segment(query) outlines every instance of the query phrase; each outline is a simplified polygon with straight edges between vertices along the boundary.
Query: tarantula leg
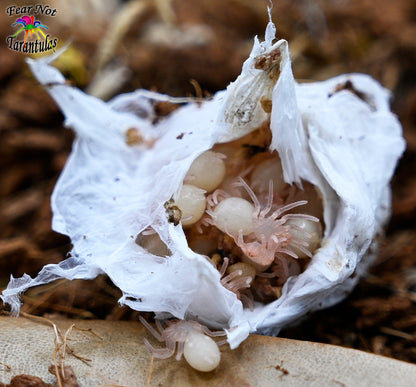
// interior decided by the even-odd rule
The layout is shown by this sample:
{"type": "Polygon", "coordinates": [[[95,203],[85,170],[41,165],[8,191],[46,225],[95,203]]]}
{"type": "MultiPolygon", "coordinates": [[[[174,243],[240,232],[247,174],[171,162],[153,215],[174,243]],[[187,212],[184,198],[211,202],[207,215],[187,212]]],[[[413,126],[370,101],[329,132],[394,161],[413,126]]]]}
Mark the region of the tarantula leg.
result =
{"type": "Polygon", "coordinates": [[[139,316],[139,320],[159,342],[163,342],[164,341],[163,334],[163,328],[159,320],[156,320],[156,325],[160,332],[160,333],[155,330],[142,316],[139,316]]]}

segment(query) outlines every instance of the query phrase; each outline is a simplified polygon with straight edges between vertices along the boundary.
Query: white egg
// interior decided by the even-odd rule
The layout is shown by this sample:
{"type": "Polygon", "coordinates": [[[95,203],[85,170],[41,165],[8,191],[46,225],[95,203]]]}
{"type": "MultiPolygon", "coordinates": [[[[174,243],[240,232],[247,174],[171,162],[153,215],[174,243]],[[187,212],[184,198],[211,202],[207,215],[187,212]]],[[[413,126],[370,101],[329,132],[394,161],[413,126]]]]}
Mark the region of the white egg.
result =
{"type": "Polygon", "coordinates": [[[237,235],[241,229],[245,236],[253,231],[252,217],[254,208],[252,204],[246,200],[238,197],[231,197],[223,200],[218,204],[213,212],[215,225],[218,229],[231,235],[237,235]]]}
{"type": "Polygon", "coordinates": [[[223,159],[225,157],[223,154],[211,151],[206,151],[194,160],[186,176],[191,184],[207,191],[210,192],[219,186],[224,179],[226,172],[226,168],[223,159]]]}
{"type": "Polygon", "coordinates": [[[184,184],[180,193],[176,201],[176,205],[179,207],[182,212],[182,226],[189,226],[197,222],[203,215],[205,211],[206,206],[205,191],[190,184],[184,184]]]}
{"type": "Polygon", "coordinates": [[[219,349],[215,341],[211,338],[199,332],[192,332],[186,340],[184,347],[184,356],[189,365],[198,371],[207,372],[213,371],[219,365],[221,356],[219,349]]]}

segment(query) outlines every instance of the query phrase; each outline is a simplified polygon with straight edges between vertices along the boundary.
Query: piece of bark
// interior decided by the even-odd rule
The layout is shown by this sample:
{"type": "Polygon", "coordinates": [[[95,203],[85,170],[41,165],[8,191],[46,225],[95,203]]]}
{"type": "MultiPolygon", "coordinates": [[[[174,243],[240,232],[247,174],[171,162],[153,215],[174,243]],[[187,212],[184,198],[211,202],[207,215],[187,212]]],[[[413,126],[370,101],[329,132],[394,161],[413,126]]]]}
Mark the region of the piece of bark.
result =
{"type": "Polygon", "coordinates": [[[2,386],[9,387],[53,387],[53,385],[48,383],[45,383],[41,378],[34,376],[21,374],[23,375],[18,375],[12,378],[12,379],[8,385],[0,384],[0,387],[2,386]]]}

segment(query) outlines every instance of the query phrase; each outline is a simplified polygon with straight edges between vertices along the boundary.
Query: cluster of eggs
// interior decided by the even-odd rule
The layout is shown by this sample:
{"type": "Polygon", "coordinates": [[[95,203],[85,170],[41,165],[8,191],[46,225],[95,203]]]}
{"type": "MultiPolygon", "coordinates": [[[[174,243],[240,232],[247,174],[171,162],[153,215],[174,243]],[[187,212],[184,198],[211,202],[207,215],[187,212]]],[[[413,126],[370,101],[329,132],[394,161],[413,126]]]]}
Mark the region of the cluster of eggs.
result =
{"type": "Polygon", "coordinates": [[[260,129],[255,133],[230,143],[218,144],[195,159],[187,173],[182,187],[174,202],[181,214],[181,223],[187,237],[189,246],[196,252],[209,258],[221,273],[223,286],[235,292],[245,306],[253,307],[253,301],[268,302],[280,296],[282,286],[289,276],[298,274],[305,269],[315,250],[319,247],[322,237],[322,203],[316,191],[308,182],[304,184],[303,190],[285,183],[279,156],[276,152],[270,152],[267,147],[267,136],[260,129]]]}

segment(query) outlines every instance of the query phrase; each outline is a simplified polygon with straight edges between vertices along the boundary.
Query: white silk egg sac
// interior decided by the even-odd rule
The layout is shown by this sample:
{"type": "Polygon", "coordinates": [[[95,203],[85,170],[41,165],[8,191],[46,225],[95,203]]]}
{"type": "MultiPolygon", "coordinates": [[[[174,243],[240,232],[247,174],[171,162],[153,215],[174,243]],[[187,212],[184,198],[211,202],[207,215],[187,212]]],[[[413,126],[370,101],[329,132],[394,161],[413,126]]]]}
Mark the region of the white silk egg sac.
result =
{"type": "MultiPolygon", "coordinates": [[[[60,53],[39,60],[27,59],[31,71],[59,105],[65,117],[65,124],[76,133],[73,148],[52,195],[53,229],[71,238],[72,249],[67,259],[60,263],[46,265],[34,279],[27,274],[11,280],[1,297],[17,315],[21,305],[20,294],[30,288],[60,279],[93,279],[105,273],[122,293],[119,303],[141,312],[154,312],[156,321],[193,321],[226,334],[229,345],[233,350],[253,332],[276,336],[282,328],[314,311],[333,305],[345,298],[375,259],[379,240],[391,212],[390,180],[405,146],[401,125],[389,107],[390,93],[371,77],[361,74],[345,74],[325,81],[300,84],[293,78],[288,41],[275,39],[275,25],[269,21],[263,42],[256,38],[252,50],[236,80],[207,100],[179,99],[145,90],[121,95],[108,102],[93,97],[70,85],[51,63],[60,53]],[[156,120],[154,105],[158,100],[180,105],[173,112],[156,120]]],[[[204,371],[214,370],[220,360],[217,344],[203,334],[204,330],[180,338],[186,359],[194,368],[204,371]]],[[[163,357],[173,351],[169,341],[170,347],[162,351],[163,357]]],[[[154,330],[154,336],[163,339],[163,334],[154,330]]]]}

